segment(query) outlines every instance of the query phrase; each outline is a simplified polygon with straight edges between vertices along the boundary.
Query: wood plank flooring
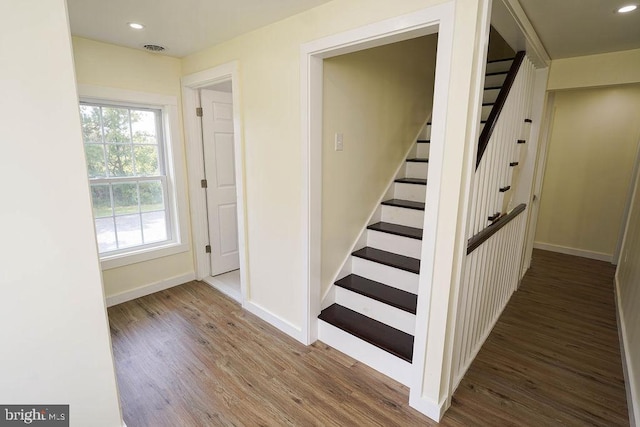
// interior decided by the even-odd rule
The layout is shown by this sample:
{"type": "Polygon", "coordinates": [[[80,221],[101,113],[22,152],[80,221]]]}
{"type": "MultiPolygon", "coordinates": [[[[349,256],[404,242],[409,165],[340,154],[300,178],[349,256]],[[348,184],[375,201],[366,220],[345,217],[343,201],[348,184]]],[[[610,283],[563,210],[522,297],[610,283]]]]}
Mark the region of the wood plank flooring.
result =
{"type": "MultiPolygon", "coordinates": [[[[113,347],[124,418],[129,427],[158,426],[427,426],[436,424],[408,406],[408,389],[320,342],[305,347],[241,308],[231,300],[202,282],[190,283],[109,308],[113,347]]],[[[613,267],[605,263],[536,250],[532,268],[454,395],[452,406],[440,424],[447,426],[628,425],[612,290],[613,267]]]]}

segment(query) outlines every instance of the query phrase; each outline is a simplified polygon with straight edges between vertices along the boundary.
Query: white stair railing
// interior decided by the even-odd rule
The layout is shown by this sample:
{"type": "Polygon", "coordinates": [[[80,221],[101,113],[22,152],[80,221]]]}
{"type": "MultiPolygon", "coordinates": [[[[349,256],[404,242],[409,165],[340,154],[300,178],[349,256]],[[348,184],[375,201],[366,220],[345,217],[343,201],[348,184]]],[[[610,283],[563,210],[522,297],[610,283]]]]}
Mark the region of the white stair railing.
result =
{"type": "Polygon", "coordinates": [[[499,190],[510,186],[514,167],[510,166],[513,162],[518,162],[520,157],[519,141],[525,141],[528,136],[530,125],[527,121],[530,114],[534,80],[534,65],[525,55],[520,69],[491,135],[487,148],[476,171],[471,206],[470,223],[468,229],[468,238],[478,233],[491,223],[490,216],[503,213],[504,199],[509,191],[501,192],[499,190]]]}
{"type": "Polygon", "coordinates": [[[519,205],[521,211],[507,216],[513,215],[513,220],[501,219],[507,224],[467,255],[461,283],[456,325],[456,336],[452,365],[454,377],[453,386],[457,386],[480,349],[518,285],[522,251],[527,215],[519,214],[526,209],[523,205],[519,205]]]}
{"type": "Polygon", "coordinates": [[[526,210],[526,205],[520,204],[510,212],[506,212],[507,196],[516,189],[507,190],[512,184],[514,165],[520,161],[520,147],[529,135],[531,106],[534,81],[534,65],[525,55],[499,115],[494,123],[489,123],[493,128],[485,132],[491,132],[482,157],[479,161],[475,176],[467,230],[469,241],[458,298],[452,367],[454,388],[457,386],[485,341],[519,283],[527,215],[522,215],[526,210]]]}

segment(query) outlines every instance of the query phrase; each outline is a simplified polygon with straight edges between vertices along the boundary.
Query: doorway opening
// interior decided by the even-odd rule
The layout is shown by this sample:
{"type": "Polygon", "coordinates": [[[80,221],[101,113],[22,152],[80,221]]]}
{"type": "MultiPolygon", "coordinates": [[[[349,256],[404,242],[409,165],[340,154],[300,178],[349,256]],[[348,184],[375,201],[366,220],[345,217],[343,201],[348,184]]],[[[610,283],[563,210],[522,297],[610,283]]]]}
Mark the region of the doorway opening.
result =
{"type": "Polygon", "coordinates": [[[190,200],[196,272],[196,278],[207,283],[244,306],[246,297],[246,256],[245,247],[246,213],[244,209],[243,158],[241,147],[241,131],[237,85],[237,64],[231,63],[209,70],[183,77],[183,96],[190,200]]]}

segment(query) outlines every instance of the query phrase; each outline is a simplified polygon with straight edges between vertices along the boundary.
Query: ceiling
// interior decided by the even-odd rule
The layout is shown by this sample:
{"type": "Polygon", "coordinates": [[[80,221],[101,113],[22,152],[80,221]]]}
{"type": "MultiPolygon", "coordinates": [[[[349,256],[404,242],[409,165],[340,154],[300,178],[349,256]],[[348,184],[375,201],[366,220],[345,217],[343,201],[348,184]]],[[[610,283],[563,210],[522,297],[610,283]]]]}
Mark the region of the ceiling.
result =
{"type": "MultiPolygon", "coordinates": [[[[72,34],[109,43],[141,49],[144,44],[154,44],[164,46],[166,55],[181,57],[225,41],[245,33],[325,3],[330,0],[67,0],[68,4],[72,34]],[[127,26],[127,22],[139,22],[146,26],[144,30],[135,31],[127,26]]],[[[554,59],[629,49],[640,48],[640,9],[625,15],[613,12],[620,6],[640,0],[518,0],[550,56],[554,59]]]]}
{"type": "Polygon", "coordinates": [[[615,13],[619,7],[629,4],[640,4],[639,0],[519,0],[520,4],[528,17],[551,58],[555,59],[640,48],[640,8],[633,12],[626,14],[615,13]]]}
{"type": "Polygon", "coordinates": [[[72,34],[78,36],[118,45],[141,49],[144,44],[161,45],[167,49],[162,53],[179,58],[214,45],[325,3],[330,0],[67,0],[72,34]],[[137,22],[145,25],[144,30],[133,30],[127,26],[127,22],[137,22]]]}

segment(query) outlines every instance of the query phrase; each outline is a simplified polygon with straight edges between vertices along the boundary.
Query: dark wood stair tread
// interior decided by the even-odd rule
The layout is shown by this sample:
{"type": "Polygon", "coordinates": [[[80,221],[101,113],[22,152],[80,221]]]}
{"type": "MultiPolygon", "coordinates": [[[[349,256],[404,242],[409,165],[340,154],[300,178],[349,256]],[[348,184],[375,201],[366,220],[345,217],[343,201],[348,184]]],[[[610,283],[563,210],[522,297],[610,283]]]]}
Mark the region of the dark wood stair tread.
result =
{"type": "Polygon", "coordinates": [[[427,158],[410,158],[405,160],[408,162],[413,162],[424,163],[428,163],[429,161],[429,159],[427,158]]]}
{"type": "Polygon", "coordinates": [[[417,305],[417,295],[356,275],[351,274],[335,282],[335,285],[381,302],[410,313],[415,314],[417,305]]]}
{"type": "Polygon", "coordinates": [[[489,87],[485,87],[483,90],[485,91],[490,90],[498,90],[502,88],[502,86],[493,86],[489,87]]]}
{"type": "Polygon", "coordinates": [[[418,138],[417,143],[430,143],[430,140],[426,139],[419,139],[418,138]]]}
{"type": "Polygon", "coordinates": [[[411,209],[418,210],[425,210],[425,203],[399,199],[389,199],[381,203],[382,205],[398,207],[411,209]]]}
{"type": "Polygon", "coordinates": [[[489,76],[504,75],[508,74],[508,70],[506,71],[500,71],[496,72],[486,73],[485,76],[489,76]]]}
{"type": "Polygon", "coordinates": [[[426,179],[418,178],[400,178],[395,180],[396,183],[415,184],[420,185],[424,185],[428,184],[426,179]]]}
{"type": "Polygon", "coordinates": [[[512,61],[516,58],[514,57],[510,58],[499,59],[487,61],[487,64],[496,63],[501,62],[512,61]]]}
{"type": "Polygon", "coordinates": [[[405,256],[370,247],[365,247],[352,253],[353,256],[357,257],[406,271],[417,274],[419,274],[420,266],[420,260],[418,259],[405,256]]]}
{"type": "Polygon", "coordinates": [[[410,363],[412,360],[414,338],[410,335],[344,307],[337,304],[333,304],[321,312],[318,318],[369,343],[402,359],[410,363]]]}
{"type": "Polygon", "coordinates": [[[400,225],[391,223],[383,222],[379,222],[366,227],[371,230],[382,232],[401,236],[420,240],[422,239],[423,231],[422,229],[418,228],[400,225]]]}

